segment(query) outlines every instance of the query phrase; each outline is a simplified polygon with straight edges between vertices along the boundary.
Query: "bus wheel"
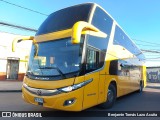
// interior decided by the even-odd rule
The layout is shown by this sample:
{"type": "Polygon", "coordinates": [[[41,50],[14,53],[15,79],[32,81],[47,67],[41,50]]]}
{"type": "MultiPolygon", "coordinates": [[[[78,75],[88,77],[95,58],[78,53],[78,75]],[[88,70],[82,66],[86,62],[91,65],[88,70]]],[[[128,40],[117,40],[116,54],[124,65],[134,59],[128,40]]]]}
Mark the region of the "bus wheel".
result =
{"type": "Polygon", "coordinates": [[[106,102],[101,104],[100,107],[107,109],[105,108],[111,108],[114,104],[116,100],[116,89],[114,85],[112,84],[110,84],[108,90],[107,97],[107,101],[106,102]]]}
{"type": "Polygon", "coordinates": [[[140,94],[143,90],[144,85],[143,87],[143,81],[140,81],[139,90],[140,94]]]}

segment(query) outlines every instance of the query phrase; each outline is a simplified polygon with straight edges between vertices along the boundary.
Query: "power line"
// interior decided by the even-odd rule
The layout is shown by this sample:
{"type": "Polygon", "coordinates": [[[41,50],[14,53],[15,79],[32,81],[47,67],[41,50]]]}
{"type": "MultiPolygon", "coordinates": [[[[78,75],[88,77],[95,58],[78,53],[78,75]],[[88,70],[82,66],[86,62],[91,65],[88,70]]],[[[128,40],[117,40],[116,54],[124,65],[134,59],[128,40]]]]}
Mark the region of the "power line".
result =
{"type": "Polygon", "coordinates": [[[160,59],[160,57],[156,57],[154,58],[146,58],[149,59],[160,59]]]}
{"type": "Polygon", "coordinates": [[[3,22],[0,21],[0,25],[2,25],[16,28],[29,31],[36,32],[37,32],[37,30],[32,28],[21,26],[9,23],[3,22]]]}
{"type": "Polygon", "coordinates": [[[148,52],[144,53],[147,55],[154,56],[160,56],[160,54],[154,53],[156,54],[146,53],[148,52]]]}
{"type": "Polygon", "coordinates": [[[9,2],[4,0],[0,0],[2,2],[15,6],[20,8],[25,9],[29,11],[34,12],[45,16],[49,16],[46,14],[42,13],[38,11],[33,10],[22,6],[9,2]]]}
{"type": "Polygon", "coordinates": [[[146,60],[153,60],[158,59],[160,62],[160,57],[145,57],[146,60]]]}
{"type": "Polygon", "coordinates": [[[149,42],[142,40],[137,39],[133,39],[131,40],[139,41],[145,43],[153,44],[156,45],[160,45],[160,44],[156,43],[149,42]]]}
{"type": "Polygon", "coordinates": [[[153,51],[154,54],[155,51],[159,51],[160,53],[160,49],[140,49],[142,50],[146,50],[153,51]]]}
{"type": "Polygon", "coordinates": [[[141,51],[145,52],[156,53],[160,53],[160,51],[153,50],[149,50],[141,49],[141,51]]]}
{"type": "Polygon", "coordinates": [[[23,36],[25,35],[21,33],[19,34],[11,32],[0,30],[0,33],[6,33],[16,35],[23,35],[23,36]]]}
{"type": "Polygon", "coordinates": [[[157,47],[158,47],[160,46],[156,44],[154,45],[150,45],[142,44],[138,44],[136,45],[144,46],[157,47]]]}
{"type": "Polygon", "coordinates": [[[159,63],[160,60],[158,59],[152,59],[150,60],[145,60],[148,61],[158,61],[159,63]]]}

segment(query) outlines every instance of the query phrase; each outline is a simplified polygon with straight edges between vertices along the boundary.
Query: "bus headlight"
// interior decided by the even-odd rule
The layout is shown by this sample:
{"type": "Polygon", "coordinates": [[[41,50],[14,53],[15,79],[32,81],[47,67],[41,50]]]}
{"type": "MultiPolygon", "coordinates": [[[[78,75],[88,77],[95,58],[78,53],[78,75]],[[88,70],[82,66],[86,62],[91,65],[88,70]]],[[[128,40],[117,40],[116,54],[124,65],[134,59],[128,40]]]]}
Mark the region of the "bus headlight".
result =
{"type": "Polygon", "coordinates": [[[58,89],[60,91],[65,92],[69,92],[73,90],[72,86],[67,86],[69,87],[66,87],[58,89]]]}
{"type": "Polygon", "coordinates": [[[57,89],[60,91],[65,92],[69,92],[80,88],[90,83],[90,81],[91,83],[93,79],[89,79],[89,80],[82,82],[81,83],[70,86],[68,86],[63,88],[57,89]]]}

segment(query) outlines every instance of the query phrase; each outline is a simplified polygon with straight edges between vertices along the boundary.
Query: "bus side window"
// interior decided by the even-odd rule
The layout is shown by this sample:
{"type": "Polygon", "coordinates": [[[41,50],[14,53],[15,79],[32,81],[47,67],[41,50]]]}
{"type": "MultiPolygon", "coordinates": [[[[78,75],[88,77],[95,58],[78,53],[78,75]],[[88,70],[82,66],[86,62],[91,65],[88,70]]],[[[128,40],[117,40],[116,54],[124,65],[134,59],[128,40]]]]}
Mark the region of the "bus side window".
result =
{"type": "Polygon", "coordinates": [[[110,63],[109,74],[112,75],[118,75],[118,60],[112,60],[110,63]]]}
{"type": "Polygon", "coordinates": [[[87,72],[89,72],[95,70],[99,68],[99,51],[93,50],[95,49],[88,48],[87,51],[86,64],[86,68],[87,72]]]}

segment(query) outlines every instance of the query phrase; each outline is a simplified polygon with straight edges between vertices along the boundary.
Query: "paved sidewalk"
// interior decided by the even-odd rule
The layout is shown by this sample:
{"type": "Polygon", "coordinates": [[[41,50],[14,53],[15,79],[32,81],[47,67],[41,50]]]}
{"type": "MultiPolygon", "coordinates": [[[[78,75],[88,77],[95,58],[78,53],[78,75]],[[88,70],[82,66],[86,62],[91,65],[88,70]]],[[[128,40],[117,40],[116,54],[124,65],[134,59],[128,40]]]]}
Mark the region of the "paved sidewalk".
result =
{"type": "Polygon", "coordinates": [[[147,87],[151,87],[160,88],[160,83],[157,83],[147,82],[147,87]]]}
{"type": "Polygon", "coordinates": [[[18,80],[10,81],[12,80],[8,81],[6,80],[4,81],[0,81],[0,92],[21,92],[22,82],[23,81],[16,81],[18,80]]]}

